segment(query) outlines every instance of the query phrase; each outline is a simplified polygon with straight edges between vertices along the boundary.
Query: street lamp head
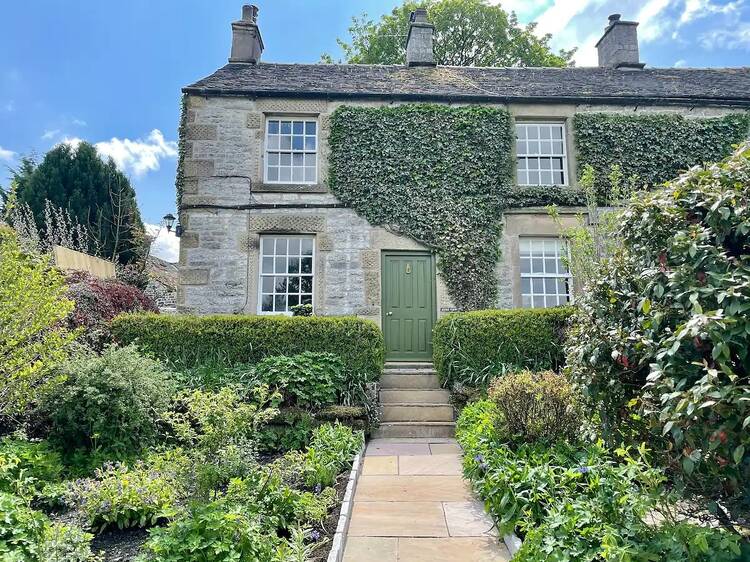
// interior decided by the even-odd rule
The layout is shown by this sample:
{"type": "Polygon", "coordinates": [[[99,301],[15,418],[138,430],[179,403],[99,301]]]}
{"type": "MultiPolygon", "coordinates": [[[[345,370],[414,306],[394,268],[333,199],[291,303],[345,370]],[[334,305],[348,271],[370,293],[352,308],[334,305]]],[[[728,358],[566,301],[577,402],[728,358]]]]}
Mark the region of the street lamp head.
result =
{"type": "Polygon", "coordinates": [[[168,232],[171,232],[173,226],[176,219],[176,217],[170,213],[169,213],[163,217],[163,220],[168,232]]]}

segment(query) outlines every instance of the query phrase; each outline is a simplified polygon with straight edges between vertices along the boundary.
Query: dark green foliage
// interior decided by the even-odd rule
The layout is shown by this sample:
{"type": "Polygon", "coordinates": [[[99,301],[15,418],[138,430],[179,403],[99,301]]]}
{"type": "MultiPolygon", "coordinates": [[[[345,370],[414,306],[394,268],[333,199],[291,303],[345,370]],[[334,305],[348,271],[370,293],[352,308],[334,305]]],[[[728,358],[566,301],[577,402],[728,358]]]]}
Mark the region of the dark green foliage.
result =
{"type": "Polygon", "coordinates": [[[169,375],[159,363],[139,354],[133,346],[120,348],[110,347],[100,356],[84,354],[71,360],[61,369],[67,376],[65,383],[53,394],[47,396],[41,408],[49,417],[52,424],[52,439],[68,452],[81,448],[88,450],[97,449],[107,451],[117,456],[124,456],[138,451],[155,442],[157,437],[158,421],[168,408],[172,386],[169,375]]]}
{"type": "Polygon", "coordinates": [[[93,145],[83,142],[76,149],[67,144],[60,144],[48,152],[38,166],[30,165],[22,166],[14,179],[16,196],[19,202],[29,204],[38,228],[43,231],[45,227],[44,213],[46,199],[56,207],[68,210],[72,217],[88,228],[93,239],[91,249],[98,247],[101,255],[108,259],[116,256],[120,263],[130,263],[143,257],[144,229],[133,189],[127,177],[119,170],[111,159],[106,162],[99,157],[93,145]]]}
{"type": "Polygon", "coordinates": [[[331,486],[335,481],[336,476],[344,470],[351,467],[352,459],[364,448],[364,434],[360,431],[355,431],[348,427],[337,422],[333,424],[324,424],[315,430],[306,453],[305,462],[305,478],[307,486],[313,486],[318,484],[322,486],[331,486]]]}
{"type": "Polygon", "coordinates": [[[0,442],[0,492],[8,492],[16,494],[28,499],[34,499],[41,494],[46,485],[56,483],[60,480],[63,470],[60,455],[45,442],[35,441],[5,437],[0,442]]]}
{"type": "Polygon", "coordinates": [[[578,441],[582,435],[583,418],[580,407],[580,396],[564,375],[550,371],[536,373],[526,370],[519,372],[506,374],[493,380],[488,392],[488,398],[496,404],[498,409],[498,424],[513,443],[537,442],[541,441],[550,443],[561,440],[578,441]]]}
{"type": "Polygon", "coordinates": [[[331,353],[307,352],[292,356],[274,356],[263,359],[254,368],[254,373],[259,382],[278,389],[282,393],[284,405],[317,408],[334,403],[343,384],[344,378],[344,364],[338,356],[331,353]]]}
{"type": "Polygon", "coordinates": [[[463,382],[475,386],[485,386],[493,377],[506,371],[524,367],[536,370],[557,369],[563,361],[562,345],[567,321],[572,313],[572,309],[564,307],[545,309],[488,310],[449,314],[439,320],[435,326],[433,336],[433,353],[434,365],[444,384],[450,386],[457,382],[463,382]]]}
{"type": "Polygon", "coordinates": [[[408,104],[399,106],[374,108],[342,106],[331,115],[329,185],[335,195],[374,225],[383,225],[434,248],[439,254],[438,268],[448,287],[452,300],[462,309],[486,308],[493,305],[498,291],[493,269],[499,257],[499,239],[505,194],[510,192],[513,174],[511,155],[514,136],[509,113],[503,109],[476,106],[454,107],[426,104],[408,104]]]}
{"type": "Polygon", "coordinates": [[[34,562],[38,560],[40,546],[48,520],[41,512],[33,510],[19,498],[9,493],[0,492],[0,559],[12,561],[34,562]]]}
{"type": "Polygon", "coordinates": [[[379,378],[384,362],[384,346],[382,332],[373,322],[353,317],[337,317],[205,316],[136,314],[116,317],[112,323],[112,330],[116,339],[124,343],[136,342],[140,349],[175,365],[189,368],[210,360],[216,364],[233,365],[257,362],[266,357],[276,355],[292,355],[306,351],[334,353],[340,357],[348,371],[365,373],[373,380],[379,378]]]}
{"type": "Polygon", "coordinates": [[[571,187],[561,186],[516,186],[505,196],[505,207],[510,208],[539,207],[545,207],[552,205],[573,207],[586,205],[586,195],[582,190],[571,187]]]}
{"type": "Polygon", "coordinates": [[[598,193],[605,198],[609,193],[610,187],[608,178],[612,165],[619,165],[625,178],[636,175],[643,184],[654,186],[676,177],[678,173],[694,166],[722,159],[730,153],[733,145],[747,139],[750,131],[750,114],[734,114],[719,118],[701,119],[690,119],[674,114],[645,114],[635,115],[596,113],[577,113],[573,121],[578,157],[578,169],[583,170],[586,165],[591,165],[595,171],[598,193]]]}
{"type": "Polygon", "coordinates": [[[259,451],[267,453],[276,453],[304,449],[308,444],[313,430],[316,425],[316,420],[312,413],[302,409],[293,408],[289,409],[282,409],[274,419],[270,420],[269,424],[261,429],[258,435],[258,445],[259,451]]]}
{"type": "Polygon", "coordinates": [[[653,192],[633,199],[622,215],[618,236],[623,246],[604,266],[581,299],[569,341],[567,359],[571,376],[586,390],[602,421],[604,437],[616,444],[629,436],[629,419],[622,415],[630,401],[642,405],[641,412],[652,431],[651,440],[668,440],[661,449],[679,482],[706,495],[718,497],[727,506],[734,500],[747,504],[747,492],[750,481],[750,207],[750,144],[745,143],[732,157],[721,163],[695,170],[653,192]]]}
{"type": "Polygon", "coordinates": [[[184,190],[185,176],[184,167],[188,144],[187,135],[187,113],[187,102],[188,98],[187,94],[182,94],[180,102],[180,115],[178,129],[178,156],[175,180],[176,206],[179,215],[181,208],[182,198],[184,190]]]}
{"type": "Polygon", "coordinates": [[[457,423],[457,438],[464,450],[464,472],[502,532],[518,531],[525,536],[524,543],[514,558],[524,562],[536,562],[550,559],[551,552],[558,561],[641,560],[713,562],[736,560],[739,553],[738,538],[724,530],[699,527],[674,521],[664,510],[665,521],[658,526],[647,524],[645,518],[660,506],[675,501],[663,487],[665,479],[661,470],[648,466],[645,448],[610,451],[599,445],[574,446],[561,442],[555,444],[528,442],[511,448],[506,445],[504,436],[495,424],[498,419],[496,406],[488,401],[473,404],[464,409],[457,423]]]}

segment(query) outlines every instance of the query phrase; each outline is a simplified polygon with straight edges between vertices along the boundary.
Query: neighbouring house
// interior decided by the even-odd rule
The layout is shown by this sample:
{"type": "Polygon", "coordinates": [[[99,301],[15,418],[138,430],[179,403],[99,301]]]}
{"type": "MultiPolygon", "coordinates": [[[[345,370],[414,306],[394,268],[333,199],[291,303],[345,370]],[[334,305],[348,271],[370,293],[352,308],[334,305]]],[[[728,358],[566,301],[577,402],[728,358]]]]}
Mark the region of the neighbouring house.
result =
{"type": "MultiPolygon", "coordinates": [[[[345,107],[376,109],[411,104],[434,104],[454,108],[476,106],[504,110],[509,116],[511,141],[499,160],[507,159],[510,177],[502,189],[517,194],[498,216],[500,253],[494,265],[489,307],[543,307],[564,304],[571,298],[571,278],[561,259],[567,249],[544,205],[559,202],[563,222],[573,222],[582,202],[574,197],[582,164],[623,163],[624,171],[674,168],[675,145],[685,154],[680,168],[723,157],[734,143],[747,137],[747,112],[750,107],[750,68],[668,69],[645,68],[639,59],[637,24],[612,15],[598,44],[599,66],[587,68],[487,68],[435,66],[433,54],[433,29],[424,10],[414,12],[408,32],[405,65],[283,64],[260,62],[263,45],[255,6],[244,6],[241,20],[233,22],[230,63],[184,89],[178,193],[181,236],[177,309],[185,313],[288,314],[295,304],[311,303],[318,315],[356,315],[372,319],[384,328],[390,359],[429,359],[432,326],[439,316],[458,307],[450,280],[438,271],[441,258],[435,248],[382,221],[375,225],[365,217],[377,215],[377,209],[360,212],[334,194],[338,188],[350,195],[346,182],[357,174],[400,174],[410,183],[423,172],[420,161],[404,162],[395,146],[376,146],[366,132],[330,147],[331,129],[345,107]],[[365,154],[361,169],[343,167],[331,183],[331,162],[342,163],[347,146],[368,146],[383,157],[381,170],[365,154]],[[652,123],[663,132],[647,133],[652,123]],[[403,167],[412,165],[413,173],[403,174],[403,167]],[[677,121],[658,121],[663,115],[677,121]]],[[[442,147],[447,157],[469,159],[470,155],[453,155],[449,138],[442,147]]],[[[470,291],[476,278],[467,277],[463,287],[470,291]]]]}
{"type": "Polygon", "coordinates": [[[152,298],[162,313],[172,313],[176,312],[176,297],[178,282],[178,265],[152,255],[147,258],[146,266],[146,270],[149,280],[144,292],[148,296],[152,298]]]}

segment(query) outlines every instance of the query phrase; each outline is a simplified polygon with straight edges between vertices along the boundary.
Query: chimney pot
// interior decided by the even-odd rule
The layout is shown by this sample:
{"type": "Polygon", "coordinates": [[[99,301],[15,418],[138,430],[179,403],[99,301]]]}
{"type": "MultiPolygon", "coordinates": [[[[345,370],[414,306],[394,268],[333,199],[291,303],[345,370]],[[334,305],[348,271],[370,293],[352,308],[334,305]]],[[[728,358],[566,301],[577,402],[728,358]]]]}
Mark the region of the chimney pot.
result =
{"type": "Polygon", "coordinates": [[[413,11],[410,15],[410,20],[406,46],[406,61],[408,66],[436,66],[434,57],[433,44],[434,27],[428,20],[426,9],[420,8],[413,11]]]}
{"type": "Polygon", "coordinates": [[[253,5],[244,5],[242,8],[242,19],[231,24],[232,30],[232,42],[231,51],[229,59],[229,63],[245,63],[256,64],[260,59],[264,47],[260,31],[257,22],[258,8],[253,5]]]}
{"type": "Polygon", "coordinates": [[[608,23],[603,35],[596,45],[598,53],[598,66],[603,67],[637,70],[642,69],[646,64],[639,62],[639,49],[637,33],[638,22],[630,21],[621,21],[621,14],[611,14],[608,19],[608,23]]]}

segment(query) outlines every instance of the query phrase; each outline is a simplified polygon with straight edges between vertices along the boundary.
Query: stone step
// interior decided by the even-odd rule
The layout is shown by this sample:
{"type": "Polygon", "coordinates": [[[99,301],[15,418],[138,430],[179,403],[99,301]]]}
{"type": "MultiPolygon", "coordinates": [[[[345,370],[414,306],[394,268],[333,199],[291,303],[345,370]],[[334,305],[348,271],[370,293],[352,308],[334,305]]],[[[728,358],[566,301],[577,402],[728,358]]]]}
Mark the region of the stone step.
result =
{"type": "Polygon", "coordinates": [[[437,389],[406,389],[388,388],[380,391],[380,400],[381,404],[386,405],[390,403],[406,403],[445,404],[449,403],[450,394],[447,390],[437,389]]]}
{"type": "Polygon", "coordinates": [[[433,374],[383,374],[380,380],[380,385],[382,389],[432,389],[436,390],[441,388],[437,375],[433,374]]]}
{"type": "Polygon", "coordinates": [[[410,422],[415,421],[424,422],[453,422],[454,411],[452,406],[448,404],[386,404],[381,406],[382,422],[410,422]]]}
{"type": "Polygon", "coordinates": [[[433,369],[433,362],[411,362],[405,361],[401,362],[397,361],[390,362],[385,362],[385,369],[433,369]]]}
{"type": "Polygon", "coordinates": [[[383,422],[373,434],[373,438],[450,438],[455,436],[455,423],[451,422],[383,422]]]}
{"type": "Polygon", "coordinates": [[[436,371],[434,369],[420,368],[401,368],[395,369],[385,369],[383,372],[384,375],[436,375],[436,371]]]}

